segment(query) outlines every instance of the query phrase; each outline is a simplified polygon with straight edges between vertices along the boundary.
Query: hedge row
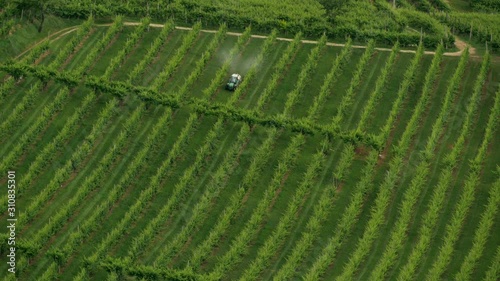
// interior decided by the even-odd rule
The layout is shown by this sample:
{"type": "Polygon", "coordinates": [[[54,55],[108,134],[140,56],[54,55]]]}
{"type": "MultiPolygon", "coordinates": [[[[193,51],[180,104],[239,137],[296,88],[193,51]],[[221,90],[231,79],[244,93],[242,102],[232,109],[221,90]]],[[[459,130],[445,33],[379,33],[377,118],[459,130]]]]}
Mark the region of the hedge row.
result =
{"type": "MultiPolygon", "coordinates": [[[[91,87],[98,91],[110,93],[119,97],[123,97],[130,93],[138,95],[142,100],[175,108],[183,106],[190,106],[199,113],[221,116],[234,121],[280,128],[286,128],[296,132],[300,132],[306,134],[322,134],[332,138],[339,138],[346,142],[354,144],[362,143],[377,149],[381,148],[380,138],[371,135],[354,132],[345,133],[337,129],[328,128],[308,121],[287,119],[282,116],[268,117],[263,117],[255,111],[235,108],[214,102],[205,101],[193,98],[181,99],[179,97],[166,94],[161,94],[148,88],[135,86],[125,82],[107,81],[101,78],[93,76],[87,76],[83,82],[86,86],[91,87]]],[[[58,72],[41,66],[35,67],[24,64],[16,64],[14,65],[0,65],[0,69],[12,74],[14,73],[28,75],[33,75],[43,80],[47,80],[52,79],[71,86],[77,85],[80,81],[81,77],[71,72],[58,72]]]]}
{"type": "MultiPolygon", "coordinates": [[[[53,4],[49,6],[49,11],[59,16],[85,18],[92,14],[97,16],[108,17],[118,14],[138,16],[142,17],[150,16],[156,19],[165,20],[170,17],[182,22],[193,24],[201,20],[204,24],[215,26],[226,24],[229,28],[242,30],[251,25],[253,29],[263,32],[271,32],[274,28],[285,34],[296,34],[300,31],[307,36],[319,38],[325,32],[329,38],[343,38],[350,37],[354,39],[366,41],[373,39],[380,43],[391,45],[398,41],[403,46],[417,46],[422,39],[426,47],[436,47],[443,40],[445,45],[452,45],[455,39],[447,33],[443,36],[442,29],[432,28],[437,33],[421,35],[417,33],[390,31],[386,31],[381,29],[367,30],[348,24],[342,24],[333,26],[325,20],[325,16],[305,14],[296,18],[292,18],[285,13],[275,17],[266,17],[261,13],[252,13],[244,10],[235,12],[213,3],[183,2],[153,5],[117,5],[89,3],[85,5],[78,5],[73,3],[53,4]]],[[[432,21],[432,17],[425,17],[424,13],[419,13],[421,17],[417,17],[417,23],[425,25],[432,21]]],[[[403,22],[408,22],[402,14],[398,19],[403,22]]],[[[417,13],[411,11],[412,15],[417,13]]]]}
{"type": "Polygon", "coordinates": [[[118,272],[117,277],[122,277],[126,275],[130,276],[134,276],[141,280],[159,280],[182,281],[190,281],[205,280],[203,276],[195,273],[193,271],[189,270],[160,269],[149,266],[133,265],[127,260],[120,259],[108,257],[105,260],[97,262],[95,265],[98,267],[102,268],[109,272],[118,272]]]}

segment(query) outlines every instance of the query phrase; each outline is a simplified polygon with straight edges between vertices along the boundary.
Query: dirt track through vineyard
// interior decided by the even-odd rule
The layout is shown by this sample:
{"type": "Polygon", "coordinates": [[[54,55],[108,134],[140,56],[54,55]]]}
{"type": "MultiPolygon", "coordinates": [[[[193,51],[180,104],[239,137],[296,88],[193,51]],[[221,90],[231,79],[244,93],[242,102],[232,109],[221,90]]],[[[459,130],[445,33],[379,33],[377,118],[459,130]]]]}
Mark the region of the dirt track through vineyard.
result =
{"type": "MultiPolygon", "coordinates": [[[[29,48],[24,51],[15,58],[18,58],[38,45],[49,39],[53,41],[57,40],[66,35],[72,32],[77,30],[79,26],[73,26],[61,30],[55,33],[54,33],[33,45],[29,48]],[[51,38],[56,37],[53,39],[51,38]]],[[[456,57],[461,55],[463,51],[468,45],[468,44],[457,38],[455,38],[455,46],[460,50],[455,52],[445,52],[444,55],[447,56],[456,57]]],[[[331,46],[335,46],[342,47],[346,44],[329,42],[325,44],[331,46]]],[[[129,26],[136,26],[140,24],[140,22],[124,22],[124,25],[129,26]]],[[[302,43],[311,44],[317,44],[319,41],[309,40],[302,40],[302,43]]],[[[469,52],[471,56],[474,56],[476,52],[475,48],[469,46],[469,52]]],[[[277,40],[286,41],[293,41],[293,38],[277,37],[277,40]]],[[[239,36],[243,33],[234,32],[227,32],[228,35],[235,36],[239,36]]],[[[161,28],[165,25],[161,24],[155,24],[153,23],[149,26],[157,28],[161,28]]],[[[193,28],[187,27],[176,26],[176,29],[183,30],[190,30],[193,28]]],[[[216,33],[218,30],[210,30],[202,29],[201,32],[212,33],[216,33]]],[[[389,52],[392,50],[389,48],[381,48],[377,47],[376,50],[381,51],[385,51],[389,52]]],[[[405,50],[403,49],[399,51],[402,53],[415,53],[415,50],[405,50]]],[[[267,36],[261,35],[251,35],[251,37],[256,38],[267,38],[267,36]]],[[[363,45],[354,45],[351,47],[362,49],[367,48],[363,45]]],[[[425,54],[433,55],[436,53],[433,51],[425,51],[425,54]]],[[[111,26],[111,23],[107,24],[99,24],[95,26],[111,26]]]]}

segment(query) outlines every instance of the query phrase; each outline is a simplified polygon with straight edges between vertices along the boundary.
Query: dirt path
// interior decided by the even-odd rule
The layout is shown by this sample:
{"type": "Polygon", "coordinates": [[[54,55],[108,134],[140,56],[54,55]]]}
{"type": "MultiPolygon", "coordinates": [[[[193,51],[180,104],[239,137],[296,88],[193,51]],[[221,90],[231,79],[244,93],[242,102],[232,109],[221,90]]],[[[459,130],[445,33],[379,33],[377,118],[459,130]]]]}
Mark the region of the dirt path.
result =
{"type": "MultiPolygon", "coordinates": [[[[23,55],[30,50],[40,44],[47,40],[52,39],[52,41],[57,40],[66,35],[78,29],[79,26],[73,26],[61,30],[48,36],[48,37],[40,41],[27,49],[16,57],[16,59],[23,55]],[[53,39],[51,38],[56,37],[53,39]]],[[[444,55],[447,56],[456,57],[461,55],[463,51],[468,45],[468,44],[461,40],[455,37],[455,44],[459,51],[455,52],[445,52],[444,55]]],[[[326,45],[331,46],[335,46],[342,47],[346,44],[327,42],[326,45]]],[[[124,25],[129,26],[136,26],[140,24],[140,22],[124,22],[124,25]]],[[[309,40],[302,40],[301,39],[302,43],[311,44],[317,44],[319,41],[309,40]]],[[[470,46],[469,47],[469,52],[472,57],[476,54],[476,49],[470,46]]],[[[277,37],[277,40],[286,41],[293,41],[292,38],[277,37]]],[[[191,27],[185,27],[177,26],[174,28],[181,30],[191,30],[191,27]]],[[[389,48],[378,48],[377,46],[376,50],[381,51],[386,51],[388,52],[393,51],[389,48]]],[[[155,24],[153,23],[149,25],[156,28],[161,28],[165,25],[161,24],[155,24]]],[[[235,36],[239,36],[243,33],[232,32],[227,32],[228,35],[235,36]]],[[[201,32],[212,33],[216,33],[218,30],[210,30],[202,29],[201,32]]],[[[256,38],[260,38],[264,39],[268,36],[260,35],[251,35],[251,37],[256,38]]],[[[415,50],[400,50],[401,53],[415,53],[415,50]]],[[[352,45],[353,48],[363,49],[367,46],[359,45],[352,45]]],[[[423,53],[430,55],[436,54],[434,51],[426,51],[423,53]]],[[[111,23],[107,24],[99,24],[95,26],[111,26],[111,23]]]]}
{"type": "MultiPolygon", "coordinates": [[[[455,52],[445,52],[444,55],[447,56],[460,56],[467,45],[466,43],[455,37],[455,44],[459,51],[455,52]]],[[[345,44],[328,42],[326,45],[331,46],[336,46],[341,47],[345,46],[345,44]]],[[[319,41],[309,40],[302,40],[301,39],[302,43],[311,44],[317,44],[319,41]]],[[[138,22],[124,22],[124,25],[131,26],[135,26],[141,24],[138,22]]],[[[293,41],[293,39],[291,38],[277,37],[277,40],[286,41],[293,41]]],[[[392,52],[391,48],[375,48],[376,50],[383,51],[392,52]]],[[[235,36],[239,36],[243,33],[232,32],[227,32],[228,35],[235,36]]],[[[176,29],[183,30],[191,30],[192,28],[188,27],[184,27],[176,26],[176,29]]],[[[400,50],[400,52],[405,53],[416,53],[416,50],[400,50]]],[[[475,53],[475,48],[469,46],[469,53],[474,56],[475,53]]],[[[260,35],[251,35],[251,37],[256,38],[260,38],[264,39],[268,36],[260,35]]],[[[207,30],[203,29],[202,32],[211,33],[216,33],[218,30],[207,30]]],[[[151,27],[156,27],[160,28],[164,26],[163,24],[150,24],[151,27]]],[[[354,45],[351,47],[362,49],[366,48],[366,46],[360,45],[354,45]]],[[[432,51],[426,51],[423,53],[431,55],[436,53],[432,51]]],[[[104,24],[103,26],[109,26],[112,24],[104,24]]]]}
{"type": "Polygon", "coordinates": [[[52,41],[54,41],[64,36],[77,30],[79,26],[78,24],[77,26],[73,26],[62,29],[54,33],[50,34],[45,38],[36,43],[15,57],[15,59],[17,59],[37,46],[50,39],[52,39],[52,41]],[[51,38],[56,37],[53,39],[51,38]]]}

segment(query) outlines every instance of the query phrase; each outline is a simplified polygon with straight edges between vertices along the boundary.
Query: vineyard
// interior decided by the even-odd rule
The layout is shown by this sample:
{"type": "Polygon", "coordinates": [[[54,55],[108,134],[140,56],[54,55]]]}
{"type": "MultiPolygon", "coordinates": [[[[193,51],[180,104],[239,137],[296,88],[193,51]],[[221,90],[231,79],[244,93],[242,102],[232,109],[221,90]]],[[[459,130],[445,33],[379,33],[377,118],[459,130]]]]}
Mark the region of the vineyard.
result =
{"type": "MultiPolygon", "coordinates": [[[[340,46],[331,43],[325,34],[310,42],[301,31],[282,39],[275,29],[257,37],[249,24],[241,33],[230,32],[224,23],[212,30],[198,22],[188,28],[178,26],[170,18],[161,24],[148,17],[132,23],[117,15],[110,24],[98,23],[91,17],[61,36],[35,44],[17,59],[10,58],[0,65],[0,168],[0,183],[6,187],[14,170],[16,231],[15,244],[16,274],[8,274],[9,262],[0,264],[2,280],[221,280],[498,280],[500,273],[500,149],[500,65],[497,54],[473,54],[466,48],[451,55],[445,51],[445,41],[432,48],[421,43],[409,52],[397,40],[391,48],[380,48],[372,38],[362,47],[348,39],[340,46]],[[234,93],[223,89],[231,73],[241,73],[243,80],[234,93]]],[[[11,254],[8,232],[1,232],[1,255],[11,254]]],[[[401,3],[422,2],[437,10],[448,1],[400,1],[401,3]]],[[[2,211],[12,206],[6,192],[0,196],[2,211]]],[[[7,221],[9,212],[2,212],[1,221],[7,221]]]]}

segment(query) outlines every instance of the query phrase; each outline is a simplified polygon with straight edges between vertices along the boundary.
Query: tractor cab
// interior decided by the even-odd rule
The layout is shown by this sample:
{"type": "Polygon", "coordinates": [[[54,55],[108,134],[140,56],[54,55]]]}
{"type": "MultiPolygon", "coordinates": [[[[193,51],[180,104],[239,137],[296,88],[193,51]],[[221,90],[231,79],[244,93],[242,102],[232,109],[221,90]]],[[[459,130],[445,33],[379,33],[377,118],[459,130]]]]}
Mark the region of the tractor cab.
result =
{"type": "Polygon", "coordinates": [[[237,74],[232,74],[230,78],[229,79],[228,83],[227,83],[225,88],[228,90],[232,91],[236,90],[237,86],[241,83],[242,80],[241,75],[237,74]]]}

